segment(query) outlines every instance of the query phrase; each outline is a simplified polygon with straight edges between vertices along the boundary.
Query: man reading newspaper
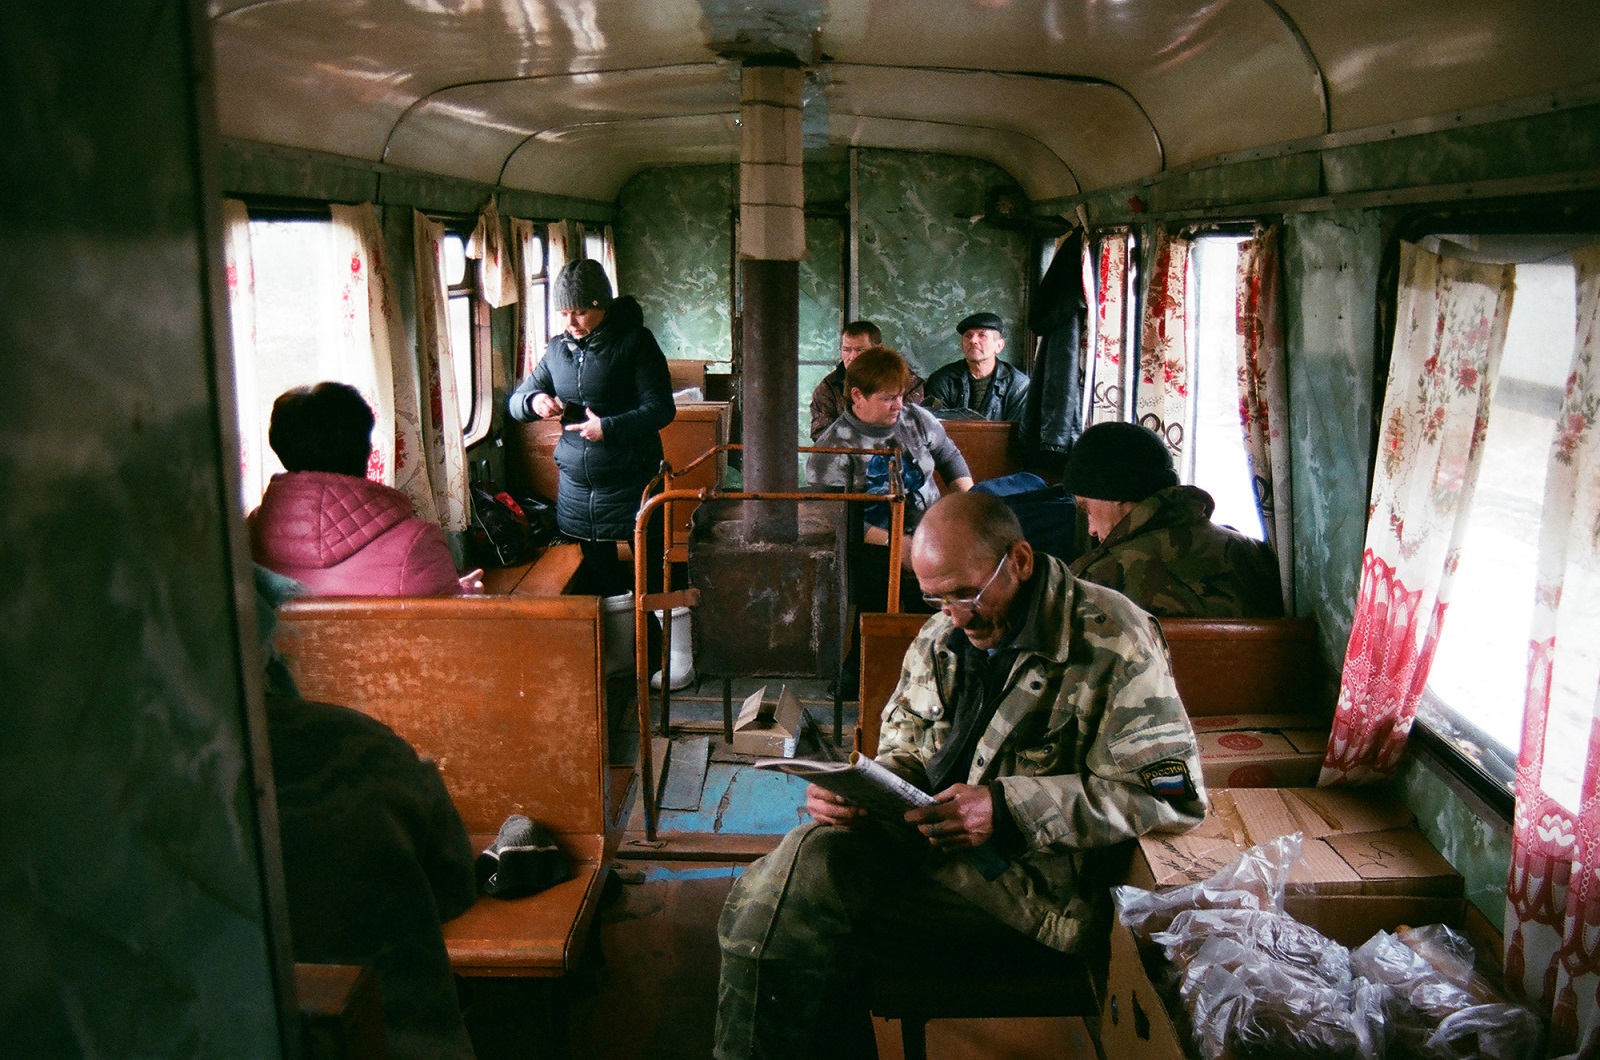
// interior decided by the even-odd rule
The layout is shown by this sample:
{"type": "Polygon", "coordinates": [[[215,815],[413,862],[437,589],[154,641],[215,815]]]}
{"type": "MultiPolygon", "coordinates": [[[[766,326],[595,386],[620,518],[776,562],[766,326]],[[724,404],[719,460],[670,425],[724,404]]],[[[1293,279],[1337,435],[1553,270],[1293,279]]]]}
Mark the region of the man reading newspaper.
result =
{"type": "Polygon", "coordinates": [[[1010,508],[985,493],[957,493],[930,507],[912,539],[912,564],[930,605],[937,608],[908,650],[898,684],[885,709],[877,761],[936,798],[898,820],[884,820],[813,783],[806,792],[811,823],[797,827],[735,883],[718,925],[722,956],[716,1050],[719,1059],[875,1055],[871,1031],[850,979],[862,953],[885,953],[961,975],[961,959],[1009,934],[1061,951],[1093,953],[1103,946],[1109,926],[1108,866],[1117,848],[1151,829],[1188,830],[1204,816],[1197,746],[1174,685],[1163,640],[1154,620],[1118,593],[1075,579],[1060,561],[1030,549],[1010,508]],[[1009,861],[1002,872],[986,874],[968,854],[984,844],[1009,861]]]}

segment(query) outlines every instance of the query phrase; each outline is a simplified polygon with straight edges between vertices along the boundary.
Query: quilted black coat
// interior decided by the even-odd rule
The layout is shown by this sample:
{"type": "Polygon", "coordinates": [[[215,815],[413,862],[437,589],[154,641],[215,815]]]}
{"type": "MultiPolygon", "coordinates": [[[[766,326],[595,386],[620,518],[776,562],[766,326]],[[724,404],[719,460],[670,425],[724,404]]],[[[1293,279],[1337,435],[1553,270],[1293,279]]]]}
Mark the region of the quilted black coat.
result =
{"type": "Polygon", "coordinates": [[[543,360],[509,398],[508,410],[513,418],[526,423],[538,418],[530,404],[539,392],[559,398],[567,407],[567,419],[581,418],[581,409],[592,409],[601,420],[603,436],[600,442],[588,442],[576,431],[564,431],[554,454],[560,473],[556,508],[558,526],[566,536],[584,540],[631,540],[641,493],[663,460],[659,431],[674,420],[675,412],[667,363],[652,333],[643,324],[641,309],[630,295],[614,300],[600,326],[580,341],[562,333],[549,341],[543,360]]]}

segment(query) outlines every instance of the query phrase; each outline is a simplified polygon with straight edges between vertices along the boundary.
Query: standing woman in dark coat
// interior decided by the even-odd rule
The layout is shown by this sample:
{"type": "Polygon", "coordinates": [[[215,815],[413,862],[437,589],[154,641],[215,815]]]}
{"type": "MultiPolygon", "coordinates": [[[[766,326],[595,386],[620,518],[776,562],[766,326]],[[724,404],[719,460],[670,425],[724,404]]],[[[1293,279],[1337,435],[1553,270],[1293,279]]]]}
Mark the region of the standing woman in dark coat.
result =
{"type": "MultiPolygon", "coordinates": [[[[643,325],[641,309],[631,295],[615,299],[603,266],[590,258],[568,263],[555,278],[551,302],[566,331],[550,340],[543,359],[509,399],[509,412],[516,421],[560,420],[565,427],[553,455],[560,471],[556,515],[561,532],[581,542],[589,591],[606,597],[632,590],[632,570],[618,559],[616,541],[631,540],[642,491],[658,469],[663,455],[659,431],[675,419],[669,369],[653,334],[643,325]]],[[[652,583],[660,580],[661,518],[653,519],[647,550],[652,583]]]]}

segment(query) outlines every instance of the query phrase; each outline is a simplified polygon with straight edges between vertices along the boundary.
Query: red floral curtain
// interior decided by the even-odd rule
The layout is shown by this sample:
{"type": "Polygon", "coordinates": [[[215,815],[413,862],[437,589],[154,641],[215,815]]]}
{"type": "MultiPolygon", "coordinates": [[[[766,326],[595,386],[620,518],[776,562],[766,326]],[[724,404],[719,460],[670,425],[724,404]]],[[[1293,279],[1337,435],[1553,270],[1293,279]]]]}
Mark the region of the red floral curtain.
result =
{"type": "Polygon", "coordinates": [[[1600,725],[1600,642],[1594,634],[1600,627],[1600,352],[1600,249],[1599,245],[1576,253],[1577,331],[1573,367],[1568,376],[1547,471],[1523,734],[1517,774],[1512,866],[1508,886],[1506,965],[1508,981],[1519,984],[1529,998],[1542,1000],[1551,1018],[1550,1054],[1600,1055],[1600,725]]]}
{"type": "Polygon", "coordinates": [[[1236,303],[1240,416],[1255,497],[1268,540],[1278,556],[1285,613],[1293,613],[1293,581],[1291,465],[1287,436],[1288,420],[1287,381],[1282,315],[1280,253],[1281,226],[1275,224],[1260,230],[1239,248],[1236,303]]]}
{"type": "Polygon", "coordinates": [[[1126,232],[1104,235],[1099,242],[1096,290],[1096,327],[1094,355],[1090,385],[1090,405],[1085,425],[1106,421],[1119,421],[1125,417],[1125,399],[1127,391],[1124,370],[1126,347],[1125,323],[1126,315],[1127,270],[1130,239],[1126,232]]]}
{"type": "Polygon", "coordinates": [[[1403,244],[1397,318],[1356,612],[1345,659],[1332,736],[1319,784],[1357,783],[1389,776],[1399,761],[1433,657],[1477,477],[1493,379],[1503,350],[1513,291],[1514,267],[1487,265],[1439,257],[1411,244],[1403,244]]]}
{"type": "MultiPolygon", "coordinates": [[[[331,205],[333,250],[340,287],[339,331],[347,373],[344,378],[364,394],[374,412],[373,451],[369,461],[368,478],[405,490],[401,484],[419,448],[407,439],[396,410],[396,366],[409,365],[392,279],[386,263],[386,250],[376,210],[370,203],[351,206],[331,205]]],[[[431,510],[419,510],[432,519],[431,510]]]]}
{"type": "Polygon", "coordinates": [[[414,373],[403,388],[397,371],[395,388],[398,408],[414,418],[421,437],[421,460],[416,464],[417,475],[398,485],[417,501],[418,493],[425,493],[441,527],[447,531],[464,532],[469,525],[467,472],[449,330],[447,295],[443,277],[443,227],[413,209],[413,227],[417,314],[417,364],[410,367],[408,358],[397,358],[397,366],[405,361],[414,373]],[[403,390],[417,397],[414,406],[401,397],[403,390]]]}
{"type": "Polygon", "coordinates": [[[1187,331],[1188,269],[1192,245],[1189,240],[1171,237],[1164,229],[1157,229],[1153,243],[1139,350],[1139,372],[1135,408],[1137,422],[1155,431],[1166,442],[1179,469],[1185,468],[1191,393],[1187,331]]]}

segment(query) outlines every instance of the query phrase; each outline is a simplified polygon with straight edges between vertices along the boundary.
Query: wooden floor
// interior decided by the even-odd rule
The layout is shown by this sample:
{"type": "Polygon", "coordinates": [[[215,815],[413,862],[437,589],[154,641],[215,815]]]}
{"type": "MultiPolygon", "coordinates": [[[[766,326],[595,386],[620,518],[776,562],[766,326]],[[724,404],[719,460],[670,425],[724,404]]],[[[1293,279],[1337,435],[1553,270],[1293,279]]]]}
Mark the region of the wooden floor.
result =
{"type": "MultiPolygon", "coordinates": [[[[721,740],[721,682],[673,695],[674,743],[709,737],[711,754],[696,809],[662,810],[656,842],[647,842],[636,791],[617,861],[621,893],[599,916],[599,960],[579,980],[571,1010],[573,1054],[581,1060],[706,1060],[712,1053],[718,971],[716,923],[729,889],[746,864],[774,846],[781,835],[803,818],[804,784],[784,775],[753,770],[721,740]]],[[[934,1021],[927,1032],[930,1060],[1070,1060],[1094,1056],[1086,1034],[1076,1020],[934,1021]]],[[[612,712],[613,762],[632,763],[638,749],[636,714],[630,705],[612,712]]],[[[831,736],[833,705],[821,681],[794,681],[790,685],[827,734],[831,736]]],[[[880,1058],[901,1058],[897,1025],[877,1022],[880,1058]]],[[[765,683],[774,696],[782,681],[736,681],[733,693],[739,698],[765,683]]],[[[845,747],[854,724],[854,702],[846,710],[845,747]]],[[[801,745],[801,755],[814,754],[819,748],[801,745]]]]}

